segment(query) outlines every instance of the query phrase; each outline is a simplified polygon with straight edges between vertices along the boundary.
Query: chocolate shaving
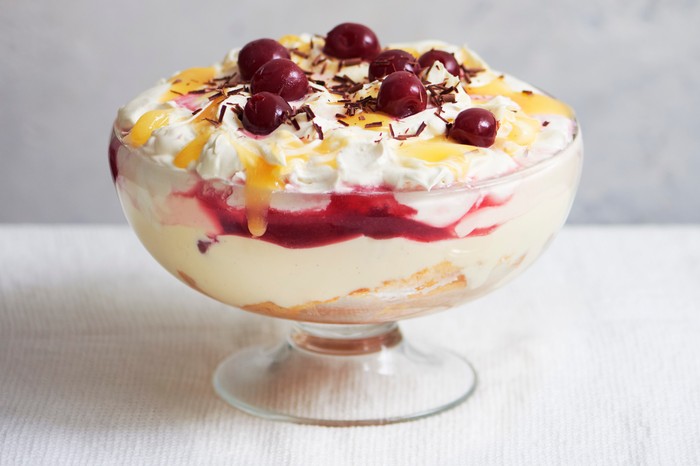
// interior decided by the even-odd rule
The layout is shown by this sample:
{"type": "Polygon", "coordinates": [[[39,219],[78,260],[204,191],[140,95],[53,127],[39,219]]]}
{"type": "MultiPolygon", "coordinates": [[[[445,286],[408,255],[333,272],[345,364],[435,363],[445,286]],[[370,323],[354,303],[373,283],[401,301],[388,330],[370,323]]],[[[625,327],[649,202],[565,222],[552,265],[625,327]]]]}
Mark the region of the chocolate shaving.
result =
{"type": "Polygon", "coordinates": [[[237,87],[230,89],[226,90],[228,96],[233,95],[239,94],[239,93],[244,91],[247,88],[244,86],[239,86],[241,87],[237,87]]]}
{"type": "Polygon", "coordinates": [[[345,114],[336,113],[335,116],[337,118],[341,118],[339,119],[345,118],[348,116],[345,114]]]}
{"type": "Polygon", "coordinates": [[[231,105],[232,111],[236,114],[240,121],[241,120],[242,121],[244,111],[240,105],[236,103],[236,104],[231,105]]]}
{"type": "Polygon", "coordinates": [[[235,74],[234,72],[234,74],[225,76],[218,78],[213,78],[212,82],[213,81],[223,81],[225,82],[231,79],[235,74]]]}
{"type": "Polygon", "coordinates": [[[336,121],[342,125],[347,127],[348,125],[349,127],[349,124],[341,119],[337,119],[336,121]]]}
{"type": "Polygon", "coordinates": [[[484,70],[483,68],[469,68],[463,65],[461,65],[462,73],[463,78],[466,83],[469,84],[472,82],[471,78],[475,76],[484,70]]]}
{"type": "Polygon", "coordinates": [[[371,97],[370,95],[355,102],[350,101],[346,99],[346,100],[339,101],[345,104],[346,109],[348,109],[348,114],[353,115],[356,110],[360,110],[370,112],[376,112],[376,98],[371,97]]]}
{"type": "Polygon", "coordinates": [[[218,117],[218,121],[220,124],[223,120],[223,118],[228,107],[224,105],[223,104],[220,108],[219,114],[218,117]]]}
{"type": "Polygon", "coordinates": [[[337,84],[330,87],[329,91],[334,94],[341,95],[345,98],[347,93],[352,93],[356,92],[362,88],[362,84],[357,83],[346,75],[342,75],[336,74],[332,78],[337,84]]]}
{"type": "Polygon", "coordinates": [[[545,127],[549,125],[551,123],[548,121],[544,121],[542,124],[543,127],[545,127]]]}
{"type": "Polygon", "coordinates": [[[296,48],[293,48],[289,51],[293,54],[298,56],[302,58],[308,59],[309,57],[310,56],[306,53],[302,52],[296,48]]]}
{"type": "MultiPolygon", "coordinates": [[[[451,124],[445,118],[441,116],[439,112],[436,111],[435,114],[438,118],[447,124],[451,124]]],[[[441,109],[442,108],[438,109],[441,110],[441,109]]]]}
{"type": "Polygon", "coordinates": [[[304,112],[306,114],[309,121],[313,119],[316,116],[310,106],[306,105],[302,105],[300,108],[300,110],[304,112]]]}
{"type": "Polygon", "coordinates": [[[334,75],[332,79],[333,80],[337,82],[351,84],[355,84],[355,81],[350,78],[346,75],[334,75]]]}
{"type": "Polygon", "coordinates": [[[297,119],[292,117],[291,119],[290,117],[290,121],[292,125],[297,131],[300,130],[300,126],[297,120],[295,120],[297,119]]]}
{"type": "Polygon", "coordinates": [[[463,65],[462,67],[461,67],[464,73],[469,76],[472,77],[482,72],[486,70],[483,68],[469,68],[463,65]]]}
{"type": "Polygon", "coordinates": [[[313,59],[312,66],[317,66],[327,60],[327,57],[326,57],[322,55],[318,55],[314,60],[313,59]]]}
{"type": "Polygon", "coordinates": [[[429,102],[434,106],[440,108],[445,103],[456,102],[456,96],[457,88],[453,86],[448,87],[443,84],[426,84],[426,90],[429,95],[429,102]]]}
{"type": "Polygon", "coordinates": [[[221,125],[221,123],[219,121],[208,118],[205,118],[206,121],[210,123],[214,126],[217,127],[221,125]]]}
{"type": "Polygon", "coordinates": [[[352,59],[341,60],[341,64],[340,67],[350,66],[354,66],[362,63],[362,59],[360,58],[350,58],[352,59]]]}
{"type": "Polygon", "coordinates": [[[170,92],[175,94],[178,95],[183,96],[184,94],[177,91],[171,89],[170,92]]]}
{"type": "Polygon", "coordinates": [[[363,84],[361,83],[356,83],[348,88],[346,92],[351,93],[355,93],[363,88],[363,84]]]}
{"type": "MultiPolygon", "coordinates": [[[[403,141],[407,139],[419,136],[427,126],[426,122],[421,122],[421,123],[417,129],[413,134],[404,134],[397,136],[395,136],[393,129],[391,125],[390,126],[391,133],[393,138],[397,140],[403,141]]],[[[407,129],[406,132],[408,131],[407,129]]]]}
{"type": "Polygon", "coordinates": [[[321,127],[315,123],[313,123],[313,127],[318,135],[319,139],[322,140],[324,139],[324,135],[321,127]]]}
{"type": "Polygon", "coordinates": [[[192,112],[192,114],[193,116],[198,114],[198,113],[202,111],[203,107],[202,109],[201,107],[197,109],[192,112]]]}
{"type": "Polygon", "coordinates": [[[382,127],[383,125],[384,124],[380,121],[375,121],[377,122],[368,123],[363,126],[366,128],[371,128],[382,127]]]}
{"type": "Polygon", "coordinates": [[[390,123],[389,125],[390,133],[392,138],[396,138],[395,135],[393,127],[390,123]]]}
{"type": "Polygon", "coordinates": [[[526,95],[532,95],[533,93],[533,91],[529,90],[523,90],[522,93],[526,95]]]}

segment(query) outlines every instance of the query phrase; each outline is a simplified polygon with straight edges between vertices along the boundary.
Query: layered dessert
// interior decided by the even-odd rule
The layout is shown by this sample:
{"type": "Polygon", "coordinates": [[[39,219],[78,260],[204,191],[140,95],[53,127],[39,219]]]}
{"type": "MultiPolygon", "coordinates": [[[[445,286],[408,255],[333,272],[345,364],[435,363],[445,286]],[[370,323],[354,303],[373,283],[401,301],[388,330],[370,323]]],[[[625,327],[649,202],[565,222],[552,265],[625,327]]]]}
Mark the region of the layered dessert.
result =
{"type": "Polygon", "coordinates": [[[370,28],[345,22],[323,36],[306,34],[254,40],[209,67],[186,69],[146,90],[118,111],[109,151],[111,170],[126,216],[146,248],[172,274],[207,296],[244,309],[289,319],[331,323],[364,323],[390,321],[458,304],[488,292],[521,271],[536,258],[565,221],[576,189],[582,156],[580,132],[570,107],[524,82],[493,70],[468,47],[429,41],[382,46],[370,28]]]}

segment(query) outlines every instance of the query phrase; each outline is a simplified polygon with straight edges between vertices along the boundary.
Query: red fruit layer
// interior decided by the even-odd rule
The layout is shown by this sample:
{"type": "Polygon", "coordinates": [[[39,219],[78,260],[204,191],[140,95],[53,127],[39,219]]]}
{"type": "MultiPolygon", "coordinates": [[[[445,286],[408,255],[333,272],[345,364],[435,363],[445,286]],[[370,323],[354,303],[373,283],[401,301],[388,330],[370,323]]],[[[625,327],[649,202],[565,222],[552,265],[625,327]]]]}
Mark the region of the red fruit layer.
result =
{"type": "Polygon", "coordinates": [[[109,157],[109,164],[112,177],[115,182],[118,175],[117,158],[117,153],[121,144],[118,138],[113,135],[110,141],[108,153],[109,157]]]}
{"type": "MultiPolygon", "coordinates": [[[[322,246],[365,236],[376,239],[385,239],[399,237],[422,242],[429,242],[456,238],[455,227],[461,219],[444,227],[436,227],[411,219],[417,213],[413,208],[399,203],[391,193],[372,194],[354,193],[330,194],[330,202],[324,209],[298,211],[294,212],[270,209],[267,216],[268,225],[265,234],[258,239],[276,244],[288,248],[306,248],[322,246]]],[[[183,195],[197,198],[203,210],[220,226],[219,235],[233,235],[251,238],[247,225],[247,220],[244,209],[228,206],[226,200],[231,193],[231,189],[216,190],[202,182],[194,191],[183,195]]],[[[481,208],[502,204],[487,196],[481,203],[472,207],[466,216],[481,208]]],[[[470,236],[479,236],[489,234],[496,226],[473,230],[470,236]]],[[[201,253],[205,253],[210,244],[199,245],[201,253]]]]}

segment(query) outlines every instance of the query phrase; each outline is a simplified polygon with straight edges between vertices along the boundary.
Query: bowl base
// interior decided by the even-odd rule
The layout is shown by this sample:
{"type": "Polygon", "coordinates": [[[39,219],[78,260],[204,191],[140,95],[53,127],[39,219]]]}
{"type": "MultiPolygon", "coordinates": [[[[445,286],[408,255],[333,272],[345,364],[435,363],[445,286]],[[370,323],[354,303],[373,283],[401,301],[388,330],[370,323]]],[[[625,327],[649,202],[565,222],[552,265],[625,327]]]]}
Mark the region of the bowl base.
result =
{"type": "Polygon", "coordinates": [[[231,405],[250,414],[267,419],[303,424],[330,426],[355,426],[388,424],[412,420],[439,413],[458,405],[471,394],[476,384],[476,375],[469,363],[456,354],[442,349],[410,344],[403,339],[395,323],[370,325],[344,325],[298,324],[288,340],[274,347],[253,347],[237,352],[222,362],[215,372],[213,382],[217,393],[231,405]]]}

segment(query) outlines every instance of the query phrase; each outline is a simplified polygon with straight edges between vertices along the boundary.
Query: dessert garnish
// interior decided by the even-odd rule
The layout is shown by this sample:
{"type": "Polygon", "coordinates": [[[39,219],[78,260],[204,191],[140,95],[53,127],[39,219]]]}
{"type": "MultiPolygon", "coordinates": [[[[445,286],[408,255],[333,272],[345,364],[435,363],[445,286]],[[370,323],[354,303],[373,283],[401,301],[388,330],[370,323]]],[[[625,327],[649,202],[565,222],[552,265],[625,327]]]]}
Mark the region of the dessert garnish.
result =
{"type": "Polygon", "coordinates": [[[445,51],[432,49],[419,57],[418,62],[423,69],[429,68],[437,61],[441,62],[444,66],[447,72],[455,76],[461,76],[461,68],[453,54],[445,51]]]}
{"type": "Polygon", "coordinates": [[[346,59],[359,58],[365,60],[372,60],[380,53],[380,45],[376,35],[371,29],[363,25],[355,23],[343,23],[333,28],[327,35],[323,51],[326,54],[332,57],[346,59]]]}
{"type": "Polygon", "coordinates": [[[290,52],[283,45],[272,39],[264,38],[248,42],[240,51],[238,57],[238,66],[241,77],[245,80],[251,79],[254,73],[264,64],[274,59],[281,58],[290,59],[290,52]]]}
{"type": "Polygon", "coordinates": [[[244,128],[256,135],[263,135],[268,134],[278,127],[287,119],[292,112],[292,108],[289,105],[281,96],[268,92],[264,91],[255,94],[250,98],[244,107],[242,121],[244,128]]]}
{"type": "Polygon", "coordinates": [[[386,77],[382,83],[378,93],[377,102],[377,110],[398,118],[402,118],[410,116],[425,110],[428,102],[427,93],[424,86],[418,77],[410,71],[397,71],[386,77]]]}
{"type": "Polygon", "coordinates": [[[459,113],[449,131],[449,136],[458,142],[479,147],[489,147],[494,143],[497,133],[498,123],[493,114],[486,110],[479,108],[470,108],[459,113]]]}
{"type": "Polygon", "coordinates": [[[571,140],[574,128],[568,106],[513,78],[497,74],[467,48],[432,41],[387,46],[383,51],[374,31],[361,24],[343,22],[324,36],[310,35],[255,39],[213,66],[184,70],[122,108],[116,124],[126,143],[166,166],[198,174],[203,180],[218,179],[225,185],[244,185],[248,232],[256,238],[265,235],[272,191],[332,193],[428,190],[498,176],[531,164],[560,150],[571,140]]]}
{"type": "Polygon", "coordinates": [[[420,65],[414,56],[407,52],[402,50],[388,50],[379,54],[370,64],[368,74],[369,81],[375,81],[397,71],[407,71],[416,74],[420,71],[420,65]]]}
{"type": "Polygon", "coordinates": [[[251,80],[250,87],[251,93],[254,95],[260,92],[269,92],[277,94],[289,101],[297,100],[303,97],[308,92],[308,80],[303,70],[290,59],[276,58],[264,64],[256,71],[251,80]]]}

